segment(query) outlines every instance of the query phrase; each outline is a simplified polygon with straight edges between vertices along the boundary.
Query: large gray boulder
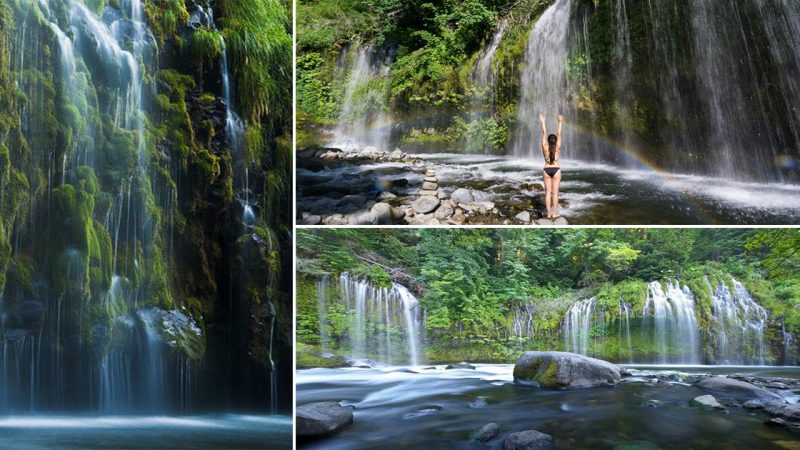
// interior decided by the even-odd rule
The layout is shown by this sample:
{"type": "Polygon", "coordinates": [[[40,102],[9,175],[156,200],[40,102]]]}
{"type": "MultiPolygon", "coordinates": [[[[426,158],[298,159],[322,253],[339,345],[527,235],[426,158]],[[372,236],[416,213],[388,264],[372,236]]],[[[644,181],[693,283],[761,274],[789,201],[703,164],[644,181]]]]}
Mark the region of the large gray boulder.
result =
{"type": "Polygon", "coordinates": [[[303,405],[297,407],[296,414],[296,431],[298,440],[305,441],[329,437],[341,431],[352,424],[353,420],[353,412],[348,408],[341,407],[337,402],[316,402],[303,405]]]}
{"type": "Polygon", "coordinates": [[[708,392],[713,394],[718,397],[732,399],[742,402],[750,400],[760,400],[766,403],[782,403],[781,397],[774,393],[746,382],[722,376],[713,376],[705,379],[696,384],[697,386],[708,392]]]}
{"type": "Polygon", "coordinates": [[[438,198],[434,196],[430,195],[424,195],[413,201],[411,205],[414,211],[419,214],[425,214],[429,213],[433,211],[439,206],[440,202],[438,198]]]}
{"type": "Polygon", "coordinates": [[[618,367],[608,362],[568,352],[526,352],[516,362],[513,373],[515,383],[531,385],[544,388],[571,388],[614,385],[620,381],[621,377],[618,367]]]}
{"type": "Polygon", "coordinates": [[[451,199],[459,203],[472,203],[475,199],[473,194],[471,190],[463,188],[457,188],[451,195],[451,199]]]}
{"type": "Polygon", "coordinates": [[[548,449],[554,447],[554,440],[551,436],[535,430],[527,430],[509,435],[504,442],[504,450],[531,450],[548,449]]]}

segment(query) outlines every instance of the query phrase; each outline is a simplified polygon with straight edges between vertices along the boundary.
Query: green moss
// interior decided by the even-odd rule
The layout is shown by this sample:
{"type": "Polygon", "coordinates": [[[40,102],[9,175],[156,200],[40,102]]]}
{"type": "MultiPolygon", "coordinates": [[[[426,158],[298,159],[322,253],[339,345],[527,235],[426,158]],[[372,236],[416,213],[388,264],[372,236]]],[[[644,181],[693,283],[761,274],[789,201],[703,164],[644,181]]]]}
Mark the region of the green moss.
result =
{"type": "Polygon", "coordinates": [[[221,38],[217,32],[213,30],[200,29],[195,31],[192,35],[191,51],[194,58],[196,58],[204,64],[212,65],[222,54],[222,43],[221,38]]]}

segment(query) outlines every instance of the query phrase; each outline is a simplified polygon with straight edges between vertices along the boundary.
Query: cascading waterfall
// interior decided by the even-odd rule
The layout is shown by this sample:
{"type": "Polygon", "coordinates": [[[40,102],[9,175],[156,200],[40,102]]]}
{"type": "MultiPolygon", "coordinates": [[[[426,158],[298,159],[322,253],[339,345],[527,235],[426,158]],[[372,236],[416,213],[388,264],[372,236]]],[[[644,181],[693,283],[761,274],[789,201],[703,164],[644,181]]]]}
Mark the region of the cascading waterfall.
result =
{"type": "Polygon", "coordinates": [[[625,349],[629,362],[632,362],[633,353],[633,349],[631,337],[630,322],[630,308],[624,299],[620,299],[619,306],[619,310],[620,318],[618,334],[619,338],[619,347],[625,349]],[[623,323],[620,321],[624,313],[624,329],[623,327],[623,323]]]}
{"type": "Polygon", "coordinates": [[[343,50],[337,63],[337,72],[347,74],[341,111],[337,125],[334,130],[333,146],[348,150],[371,146],[384,150],[389,146],[391,114],[387,105],[384,84],[390,68],[379,54],[374,53],[372,48],[357,44],[353,45],[343,50]]]}
{"type": "Polygon", "coordinates": [[[323,352],[328,353],[330,337],[328,330],[328,320],[326,308],[328,303],[328,299],[327,295],[329,287],[329,275],[324,275],[316,282],[317,296],[317,315],[319,323],[320,343],[323,352]]]}
{"type": "Polygon", "coordinates": [[[724,282],[713,288],[710,284],[713,314],[714,346],[713,358],[719,364],[755,364],[762,365],[767,362],[767,354],[764,334],[769,313],[762,307],[756,303],[746,288],[738,281],[732,280],[733,292],[724,282]]]}
{"type": "MultiPolygon", "coordinates": [[[[568,98],[566,70],[568,51],[567,34],[570,16],[571,0],[558,0],[545,11],[533,27],[528,39],[520,90],[521,97],[517,115],[518,127],[515,135],[511,142],[512,147],[511,152],[514,156],[523,157],[533,156],[539,154],[540,139],[539,116],[542,112],[549,117],[549,127],[556,125],[552,118],[566,111],[568,98]]],[[[555,128],[548,128],[548,133],[555,133],[555,128]]]]}
{"type": "Polygon", "coordinates": [[[681,287],[677,281],[668,281],[664,287],[658,280],[649,284],[647,297],[643,311],[646,324],[652,325],[653,333],[653,340],[656,344],[656,349],[660,364],[672,363],[695,364],[700,362],[698,330],[695,312],[694,296],[687,286],[681,287]]]}
{"type": "Polygon", "coordinates": [[[536,304],[526,303],[515,306],[517,307],[513,309],[513,314],[511,327],[511,331],[516,338],[529,338],[536,335],[535,318],[537,310],[536,309],[536,304]]]}
{"type": "Polygon", "coordinates": [[[590,341],[593,325],[599,325],[604,326],[606,321],[602,317],[595,321],[593,317],[597,314],[595,298],[590,299],[582,300],[572,305],[568,311],[564,323],[564,328],[565,348],[572,352],[584,355],[590,355],[590,341]]]}
{"type": "MultiPolygon", "coordinates": [[[[418,300],[407,288],[394,282],[391,287],[376,287],[365,281],[351,276],[347,273],[342,273],[339,278],[338,298],[317,297],[326,303],[319,309],[321,325],[327,320],[328,309],[334,304],[340,304],[352,313],[352,324],[349,331],[351,358],[356,361],[375,360],[388,364],[396,364],[407,363],[413,365],[419,365],[421,361],[423,320],[424,314],[418,300]]],[[[318,282],[318,288],[323,285],[318,282]]]]}
{"type": "Polygon", "coordinates": [[[509,23],[505,20],[501,20],[488,45],[478,56],[471,75],[474,91],[472,102],[471,115],[473,120],[482,118],[493,111],[495,98],[494,99],[495,77],[492,65],[492,61],[506,31],[509,23]]]}

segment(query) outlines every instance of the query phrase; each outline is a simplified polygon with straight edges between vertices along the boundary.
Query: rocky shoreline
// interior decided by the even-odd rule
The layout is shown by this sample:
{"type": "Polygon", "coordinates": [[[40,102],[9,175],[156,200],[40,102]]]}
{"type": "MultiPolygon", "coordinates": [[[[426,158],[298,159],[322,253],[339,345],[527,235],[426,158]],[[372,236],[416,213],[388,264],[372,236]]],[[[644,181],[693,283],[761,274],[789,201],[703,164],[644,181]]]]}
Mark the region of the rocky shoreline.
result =
{"type": "MultiPolygon", "coordinates": [[[[527,352],[519,358],[514,367],[514,383],[520,388],[519,395],[525,395],[525,391],[531,389],[565,390],[584,389],[612,389],[619,384],[643,383],[649,386],[682,386],[699,388],[705,394],[695,396],[684,407],[703,409],[720,414],[763,414],[765,426],[782,428],[800,435],[800,406],[794,401],[800,393],[800,379],[786,377],[754,376],[739,374],[718,375],[667,370],[641,370],[621,368],[605,361],[565,352],[527,352]]],[[[351,426],[353,406],[342,406],[341,402],[320,402],[298,406],[298,422],[302,411],[304,425],[298,428],[298,440],[302,443],[329,437],[351,426]]],[[[464,440],[495,446],[501,445],[505,450],[555,448],[559,436],[551,436],[533,429],[506,434],[502,444],[498,440],[503,431],[503,424],[490,422],[464,436],[464,440]]],[[[663,402],[657,398],[643,398],[641,403],[630,407],[657,408],[676,406],[663,402]]],[[[476,370],[474,365],[462,363],[448,365],[445,370],[476,370]]],[[[353,367],[372,368],[368,361],[349,365],[353,367]]],[[[408,373],[422,373],[408,369],[408,373]]]]}
{"type": "Polygon", "coordinates": [[[563,217],[554,221],[544,218],[544,189],[541,183],[531,183],[520,186],[516,201],[497,204],[487,192],[465,186],[449,186],[443,189],[434,167],[421,158],[410,155],[398,149],[388,152],[372,147],[366,147],[357,151],[346,151],[336,148],[312,146],[299,151],[297,157],[298,167],[309,171],[313,176],[298,176],[298,225],[462,225],[466,224],[563,226],[570,223],[563,217]],[[356,167],[367,169],[348,176],[341,175],[343,169],[356,167]],[[370,167],[375,164],[393,164],[398,166],[380,171],[370,167]],[[411,180],[400,175],[409,172],[418,176],[411,180]],[[326,176],[327,172],[341,174],[326,176]]]}

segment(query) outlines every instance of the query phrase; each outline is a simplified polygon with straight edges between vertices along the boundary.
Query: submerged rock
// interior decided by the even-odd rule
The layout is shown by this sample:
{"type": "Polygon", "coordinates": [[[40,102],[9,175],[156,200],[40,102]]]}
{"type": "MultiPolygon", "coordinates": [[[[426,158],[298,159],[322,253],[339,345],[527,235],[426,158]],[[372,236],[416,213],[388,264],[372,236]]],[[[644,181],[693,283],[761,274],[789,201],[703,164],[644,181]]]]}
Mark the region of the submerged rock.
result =
{"type": "Polygon", "coordinates": [[[706,391],[721,397],[734,399],[738,401],[757,400],[774,403],[782,403],[781,397],[767,390],[746,382],[722,376],[714,376],[701,381],[696,385],[706,391]]]}
{"type": "Polygon", "coordinates": [[[298,440],[310,440],[329,437],[341,431],[352,424],[353,420],[353,412],[348,408],[343,407],[336,402],[316,402],[303,405],[297,407],[296,416],[296,432],[298,440]]]}
{"type": "Polygon", "coordinates": [[[499,426],[495,423],[488,423],[482,427],[472,432],[470,436],[471,439],[478,442],[487,442],[495,437],[499,434],[499,426]]]}
{"type": "Polygon", "coordinates": [[[504,450],[527,450],[548,449],[554,447],[554,441],[553,437],[535,430],[528,430],[520,432],[513,433],[507,437],[504,443],[504,450]]]}
{"type": "Polygon", "coordinates": [[[456,369],[467,369],[476,370],[475,366],[472,365],[466,362],[461,362],[459,363],[451,364],[447,365],[445,369],[447,370],[456,369]]]}
{"type": "Polygon", "coordinates": [[[709,409],[716,409],[725,410],[726,408],[718,402],[716,398],[711,395],[707,394],[705,395],[696,397],[690,401],[690,405],[697,407],[709,409]]]}
{"type": "Polygon", "coordinates": [[[568,352],[526,352],[516,362],[513,373],[515,383],[531,385],[544,388],[571,388],[614,385],[620,381],[621,377],[618,367],[608,362],[568,352]]]}

